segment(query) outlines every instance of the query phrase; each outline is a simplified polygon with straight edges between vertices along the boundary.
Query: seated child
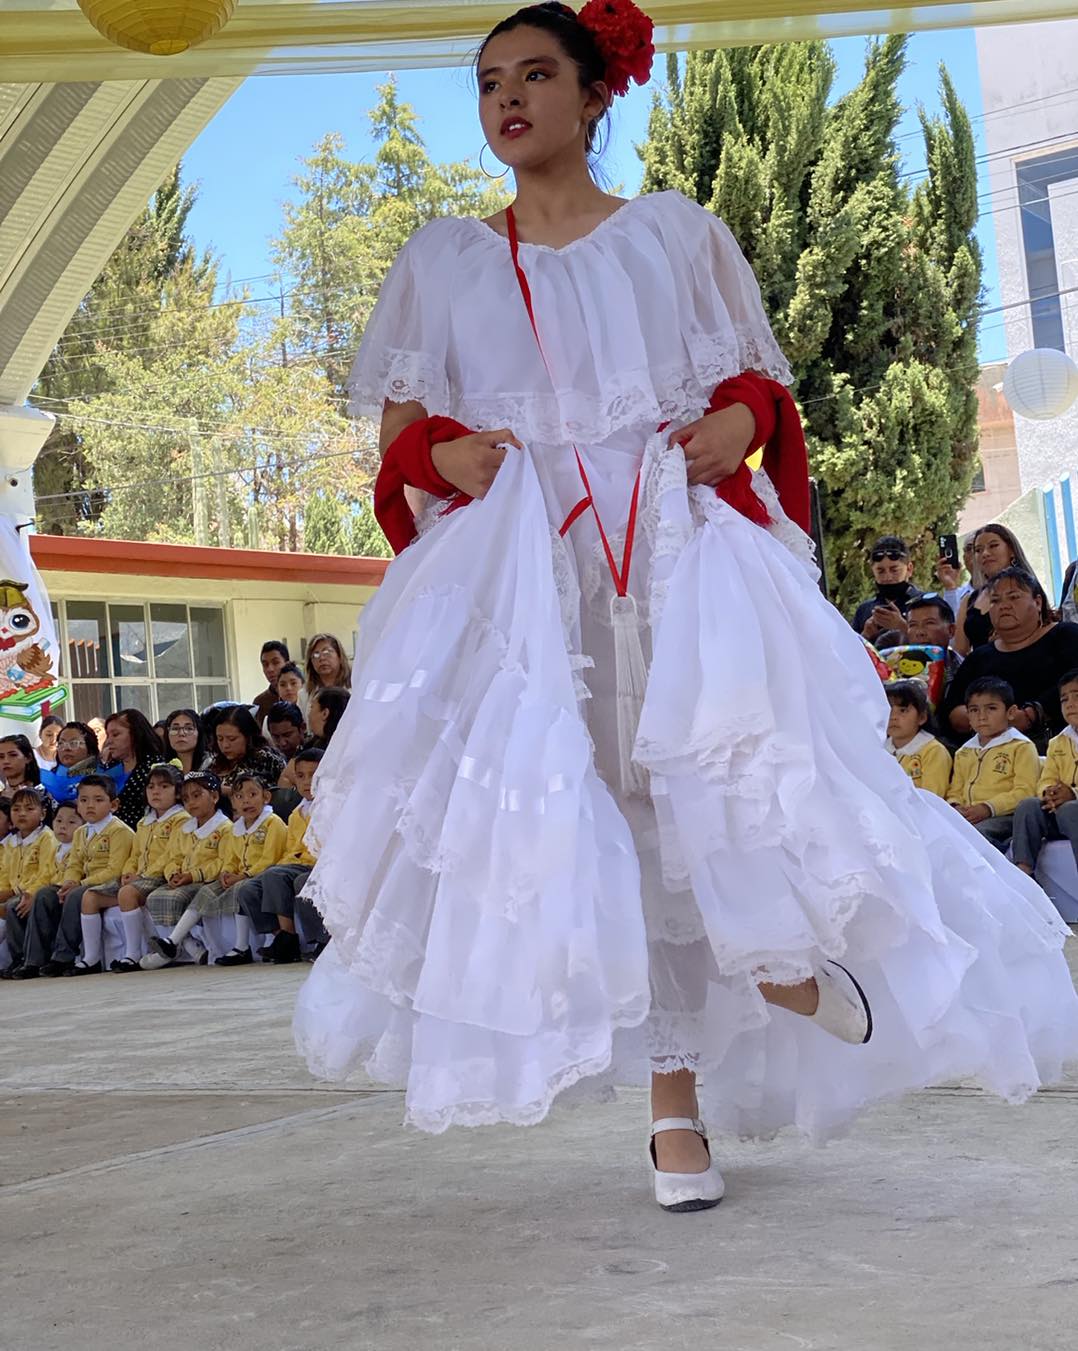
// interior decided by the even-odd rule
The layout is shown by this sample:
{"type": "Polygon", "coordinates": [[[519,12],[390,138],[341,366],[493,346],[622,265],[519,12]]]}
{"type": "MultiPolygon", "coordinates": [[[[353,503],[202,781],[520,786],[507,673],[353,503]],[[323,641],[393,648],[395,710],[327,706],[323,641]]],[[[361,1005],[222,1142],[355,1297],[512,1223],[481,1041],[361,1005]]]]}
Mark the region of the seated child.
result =
{"type": "Polygon", "coordinates": [[[166,885],[149,892],[146,905],[155,923],[174,925],[168,940],[150,938],[151,952],[141,958],[139,965],[142,970],[160,969],[173,960],[203,912],[199,907],[212,901],[221,891],[216,885],[222,869],[224,843],[232,828],[232,823],[219,807],[221,787],[219,778],[211,771],[198,770],[184,774],[180,791],[182,805],[189,819],[172,832],[162,864],[166,885]]]}
{"type": "Polygon", "coordinates": [[[967,690],[966,704],[974,734],[956,753],[952,780],[947,799],[959,812],[999,849],[1006,850],[1013,829],[1015,809],[1022,800],[1035,795],[1040,771],[1040,761],[1034,743],[1010,725],[1009,717],[1017,711],[1012,686],[997,677],[983,677],[971,682],[967,690]]]}
{"type": "Polygon", "coordinates": [[[225,842],[226,859],[220,883],[226,889],[219,900],[223,905],[227,898],[228,908],[220,912],[235,914],[236,939],[232,950],[217,960],[220,965],[237,965],[251,962],[249,917],[239,906],[239,897],[242,886],[261,875],[280,860],[285,850],[288,832],[284,823],[271,807],[271,791],[254,773],[242,772],[234,779],[232,801],[238,813],[231,839],[225,842]]]}
{"type": "Polygon", "coordinates": [[[139,970],[138,960],[142,953],[143,931],[143,907],[149,894],[165,884],[164,861],[172,834],[190,819],[177,798],[183,775],[174,764],[156,764],[150,771],[146,788],[147,811],[137,827],[116,893],[87,890],[82,901],[84,931],[91,918],[118,904],[124,929],[125,956],[110,963],[112,972],[129,972],[139,970]]]}
{"type": "MultiPolygon", "coordinates": [[[[289,818],[286,843],[280,861],[241,885],[238,892],[239,905],[256,933],[273,933],[276,937],[262,956],[277,964],[288,964],[300,959],[300,946],[294,919],[298,907],[305,935],[323,945],[328,939],[317,911],[311,903],[298,895],[316,862],[305,842],[313,796],[313,783],[318,764],[324,753],[320,748],[301,750],[294,758],[293,769],[303,800],[289,818]]],[[[236,965],[252,960],[249,946],[240,947],[238,933],[237,949],[219,959],[221,965],[236,965]]]]}
{"type": "Polygon", "coordinates": [[[52,830],[56,843],[52,866],[44,881],[35,892],[14,899],[8,904],[9,923],[17,923],[22,963],[8,974],[12,980],[34,979],[41,974],[40,968],[49,958],[55,933],[48,935],[48,945],[36,948],[32,945],[33,931],[28,932],[27,923],[32,907],[45,895],[44,906],[59,910],[59,889],[63,882],[66,863],[76,832],[82,823],[74,801],[58,804],[53,815],[52,830]]]}
{"type": "Polygon", "coordinates": [[[926,729],[929,718],[928,698],[924,685],[915,679],[886,684],[885,691],[890,707],[886,747],[898,760],[903,769],[918,787],[946,799],[951,777],[952,762],[950,751],[926,729]]]}
{"type": "Polygon", "coordinates": [[[89,773],[78,784],[76,805],[83,824],[78,828],[65,862],[63,881],[53,901],[51,887],[40,890],[30,911],[29,928],[35,935],[33,941],[28,935],[28,961],[31,942],[36,952],[48,932],[54,934],[51,957],[40,969],[43,976],[98,974],[102,971],[102,938],[100,922],[83,930],[81,903],[84,892],[90,888],[100,892],[116,892],[134,832],[113,813],[119,804],[113,778],[89,773]],[[79,947],[85,937],[86,942],[80,958],[79,947]]]}
{"type": "Polygon", "coordinates": [[[1037,796],[1028,798],[1019,803],[1015,811],[1012,844],[1013,859],[1017,867],[1032,876],[1041,847],[1046,840],[1069,839],[1078,862],[1078,723],[1078,668],[1063,674],[1058,684],[1062,712],[1067,724],[1062,733],[1052,738],[1048,744],[1047,755],[1037,786],[1037,796]]]}
{"type": "Polygon", "coordinates": [[[15,978],[24,961],[26,922],[36,893],[51,881],[56,861],[57,841],[50,827],[53,813],[51,800],[45,791],[36,786],[25,785],[13,791],[10,808],[13,832],[0,854],[0,898],[6,901],[7,937],[11,961],[0,977],[7,979],[15,978]]]}

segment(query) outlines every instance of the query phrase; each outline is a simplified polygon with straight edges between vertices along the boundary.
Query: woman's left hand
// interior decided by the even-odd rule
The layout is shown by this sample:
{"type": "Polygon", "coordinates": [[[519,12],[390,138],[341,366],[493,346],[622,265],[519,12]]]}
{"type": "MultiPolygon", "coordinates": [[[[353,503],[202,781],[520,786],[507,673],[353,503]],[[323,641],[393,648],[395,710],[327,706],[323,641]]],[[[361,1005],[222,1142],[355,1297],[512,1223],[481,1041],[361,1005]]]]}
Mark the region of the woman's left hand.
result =
{"type": "Polygon", "coordinates": [[[680,444],[685,452],[689,485],[714,486],[736,473],[748,454],[756,429],[755,418],[750,408],[742,403],[735,403],[726,408],[710,413],[670,434],[668,445],[680,444]]]}

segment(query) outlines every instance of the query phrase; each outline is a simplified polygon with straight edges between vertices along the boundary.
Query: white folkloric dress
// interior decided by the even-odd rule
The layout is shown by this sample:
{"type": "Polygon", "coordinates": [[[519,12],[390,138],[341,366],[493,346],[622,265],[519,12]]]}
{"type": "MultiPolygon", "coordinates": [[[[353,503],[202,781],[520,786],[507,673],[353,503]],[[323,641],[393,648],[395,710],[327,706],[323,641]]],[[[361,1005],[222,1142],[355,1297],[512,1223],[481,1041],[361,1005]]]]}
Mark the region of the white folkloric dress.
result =
{"type": "Polygon", "coordinates": [[[646,1081],[652,1069],[694,1068],[711,1129],[759,1136],[792,1125],[818,1141],[841,1130],[865,1104],[940,1080],[969,1077],[1012,1102],[1025,1098],[1078,1054],[1078,1004],[1061,948],[1068,931],[1041,891],[934,795],[917,790],[883,745],[888,704],[859,638],[819,592],[808,538],[781,513],[769,481],[754,478],[776,524],[763,530],[686,478],[684,459],[655,428],[699,417],[717,383],[746,369],[789,380],[750,270],[726,226],[679,193],[633,200],[565,249],[520,245],[550,374],[546,373],[515,278],[507,241],[478,219],[440,219],[417,232],[388,274],[350,377],[354,413],[377,418],[387,396],[480,428],[510,427],[526,448],[509,452],[487,497],[451,514],[430,503],[418,539],[395,560],[362,616],[351,704],[318,773],[311,831],[321,850],[308,887],[333,937],[298,997],[296,1040],[315,1074],[337,1080],[355,1069],[406,1089],[406,1122],[432,1132],[456,1125],[539,1122],[558,1094],[646,1081]],[[637,599],[650,671],[634,756],[650,773],[648,797],[620,793],[609,600],[614,586],[589,512],[560,539],[557,529],[582,495],[575,442],[618,557],[635,473],[643,463],[642,506],[629,588],[637,599]],[[761,999],[756,982],[803,980],[826,958],[841,959],[869,994],[876,1026],[870,1044],[854,1048],[761,999]]]}

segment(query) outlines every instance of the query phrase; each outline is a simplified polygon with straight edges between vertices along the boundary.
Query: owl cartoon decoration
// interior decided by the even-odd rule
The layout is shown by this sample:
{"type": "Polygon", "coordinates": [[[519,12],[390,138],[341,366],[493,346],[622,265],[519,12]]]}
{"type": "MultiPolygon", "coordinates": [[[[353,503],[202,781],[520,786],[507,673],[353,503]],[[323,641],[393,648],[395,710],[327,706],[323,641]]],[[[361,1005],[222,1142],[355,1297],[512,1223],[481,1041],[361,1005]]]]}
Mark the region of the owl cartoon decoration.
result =
{"type": "Polygon", "coordinates": [[[53,683],[52,662],[37,639],[41,633],[41,621],[27,593],[28,583],[0,578],[0,699],[22,691],[31,693],[53,683]]]}

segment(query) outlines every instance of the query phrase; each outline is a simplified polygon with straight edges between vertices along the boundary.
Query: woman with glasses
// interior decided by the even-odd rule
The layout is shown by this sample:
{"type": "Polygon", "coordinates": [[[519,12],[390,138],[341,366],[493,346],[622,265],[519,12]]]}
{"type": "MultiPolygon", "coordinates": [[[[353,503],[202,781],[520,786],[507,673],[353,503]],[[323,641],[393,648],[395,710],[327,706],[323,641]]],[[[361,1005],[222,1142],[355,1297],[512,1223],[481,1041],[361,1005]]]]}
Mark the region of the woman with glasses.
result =
{"type": "Polygon", "coordinates": [[[164,721],[166,755],[178,763],[183,773],[187,773],[206,768],[210,757],[205,730],[200,716],[192,709],[178,709],[171,712],[164,721]]]}
{"type": "Polygon", "coordinates": [[[999,523],[990,523],[979,528],[974,535],[972,549],[978,579],[977,586],[964,598],[958,613],[954,646],[961,655],[966,656],[974,649],[993,641],[994,629],[990,612],[992,593],[990,583],[1006,569],[1016,567],[1035,579],[1036,574],[1017,538],[1011,530],[999,523]]]}
{"type": "Polygon", "coordinates": [[[322,633],[314,636],[309,645],[306,661],[306,691],[309,698],[316,694],[320,689],[337,687],[347,689],[351,688],[351,666],[339,640],[334,634],[322,633]]]}

